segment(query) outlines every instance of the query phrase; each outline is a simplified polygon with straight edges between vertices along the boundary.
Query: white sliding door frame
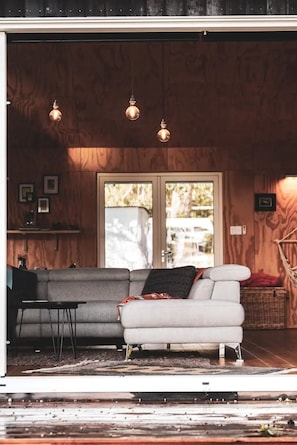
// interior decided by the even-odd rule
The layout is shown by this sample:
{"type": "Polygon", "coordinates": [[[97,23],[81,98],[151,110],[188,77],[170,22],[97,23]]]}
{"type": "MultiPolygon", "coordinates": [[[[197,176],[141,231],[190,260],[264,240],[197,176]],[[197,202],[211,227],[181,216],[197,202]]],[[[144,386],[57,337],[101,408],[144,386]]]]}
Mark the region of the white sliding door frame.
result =
{"type": "Polygon", "coordinates": [[[6,325],[7,321],[6,316],[7,312],[6,289],[6,275],[7,253],[7,241],[6,234],[7,222],[6,224],[7,216],[6,214],[7,210],[7,174],[6,170],[7,158],[7,102],[7,66],[6,62],[7,58],[6,53],[6,35],[4,32],[0,32],[0,154],[1,158],[0,165],[0,194],[1,198],[0,205],[0,219],[1,223],[0,230],[0,304],[0,376],[5,375],[6,371],[6,325]]]}
{"type": "Polygon", "coordinates": [[[0,166],[1,201],[0,206],[1,223],[0,236],[1,247],[0,260],[0,343],[0,393],[8,394],[13,393],[75,393],[140,392],[146,391],[153,392],[163,391],[200,392],[242,391],[275,392],[288,392],[297,390],[297,376],[292,375],[288,376],[237,376],[233,375],[227,376],[184,376],[180,375],[172,376],[106,376],[102,377],[96,376],[78,377],[72,376],[6,377],[6,294],[5,290],[6,280],[6,155],[7,148],[6,131],[6,33],[76,33],[125,32],[130,33],[143,32],[228,32],[287,31],[297,31],[297,16],[247,16],[191,17],[143,17],[57,18],[6,18],[0,19],[0,152],[1,159],[0,166]]]}

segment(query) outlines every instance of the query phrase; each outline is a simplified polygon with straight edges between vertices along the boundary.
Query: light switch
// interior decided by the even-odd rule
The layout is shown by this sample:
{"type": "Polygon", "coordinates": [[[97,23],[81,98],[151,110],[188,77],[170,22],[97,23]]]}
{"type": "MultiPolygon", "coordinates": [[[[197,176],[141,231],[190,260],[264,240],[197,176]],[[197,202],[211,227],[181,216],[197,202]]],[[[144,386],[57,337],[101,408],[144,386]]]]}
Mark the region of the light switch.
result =
{"type": "Polygon", "coordinates": [[[230,235],[242,235],[242,226],[230,226],[230,235]]]}

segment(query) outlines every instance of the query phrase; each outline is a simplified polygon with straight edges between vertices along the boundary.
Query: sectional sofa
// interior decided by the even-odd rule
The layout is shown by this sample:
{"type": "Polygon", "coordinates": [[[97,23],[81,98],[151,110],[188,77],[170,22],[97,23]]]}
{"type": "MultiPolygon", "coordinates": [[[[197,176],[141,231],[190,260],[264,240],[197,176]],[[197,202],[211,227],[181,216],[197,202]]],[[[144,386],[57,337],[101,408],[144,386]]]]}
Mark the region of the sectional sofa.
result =
{"type": "MultiPolygon", "coordinates": [[[[147,269],[129,271],[123,268],[82,268],[28,271],[36,275],[36,292],[26,293],[26,298],[56,301],[82,301],[87,303],[78,306],[76,317],[76,335],[78,340],[94,339],[101,344],[111,341],[119,346],[125,343],[129,345],[148,343],[208,343],[229,344],[235,348],[240,345],[242,338],[242,324],[244,320],[244,311],[240,301],[240,288],[239,281],[249,278],[251,272],[247,267],[239,265],[223,265],[206,269],[200,278],[195,280],[197,270],[192,266],[181,268],[160,270],[163,283],[167,283],[167,289],[160,288],[160,278],[155,292],[169,292],[174,298],[166,300],[149,301],[136,299],[147,289],[148,279],[153,273],[147,269]],[[120,304],[126,296],[137,297],[124,304],[120,304]],[[182,282],[187,274],[186,288],[182,282]]],[[[43,309],[26,309],[23,314],[20,340],[46,338],[51,338],[51,327],[48,311],[43,309]]],[[[16,337],[19,331],[21,315],[19,310],[14,328],[16,337]]],[[[55,314],[52,314],[52,322],[56,324],[55,314]]],[[[66,328],[63,335],[70,336],[66,328]]]]}

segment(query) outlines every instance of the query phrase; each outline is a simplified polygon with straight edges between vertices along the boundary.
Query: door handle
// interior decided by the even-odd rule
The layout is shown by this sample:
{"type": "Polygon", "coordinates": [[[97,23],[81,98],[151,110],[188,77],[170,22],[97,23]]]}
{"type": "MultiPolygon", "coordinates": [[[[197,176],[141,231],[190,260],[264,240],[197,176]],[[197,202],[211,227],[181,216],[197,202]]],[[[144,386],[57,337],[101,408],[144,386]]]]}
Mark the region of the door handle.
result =
{"type": "Polygon", "coordinates": [[[168,256],[172,255],[172,251],[170,251],[162,250],[161,253],[161,262],[164,263],[167,256],[168,256]]]}

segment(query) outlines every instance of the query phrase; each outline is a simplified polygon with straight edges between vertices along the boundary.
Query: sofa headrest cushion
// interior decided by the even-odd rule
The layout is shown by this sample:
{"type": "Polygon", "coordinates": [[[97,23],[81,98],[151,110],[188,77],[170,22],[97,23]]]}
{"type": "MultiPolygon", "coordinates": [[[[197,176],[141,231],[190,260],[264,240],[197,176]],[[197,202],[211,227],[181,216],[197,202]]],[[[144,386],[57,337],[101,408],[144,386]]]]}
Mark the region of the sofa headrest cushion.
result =
{"type": "Polygon", "coordinates": [[[240,281],[248,279],[250,277],[251,273],[250,269],[247,266],[235,264],[226,264],[222,265],[208,268],[203,274],[203,278],[209,278],[215,281],[240,281]]]}
{"type": "Polygon", "coordinates": [[[170,269],[151,269],[141,294],[148,294],[156,292],[159,293],[166,293],[170,295],[175,297],[186,298],[190,291],[193,282],[196,275],[196,268],[193,266],[186,266],[182,267],[178,267],[170,269]]]}

